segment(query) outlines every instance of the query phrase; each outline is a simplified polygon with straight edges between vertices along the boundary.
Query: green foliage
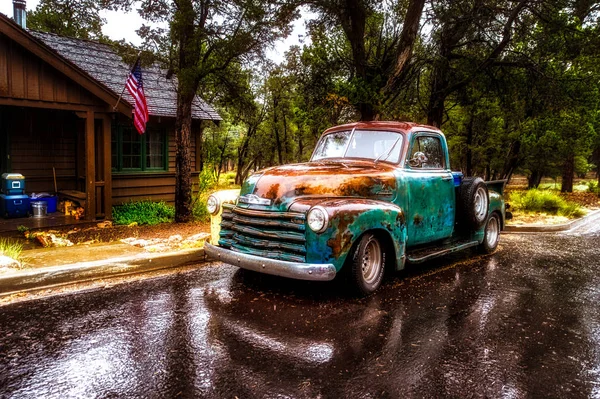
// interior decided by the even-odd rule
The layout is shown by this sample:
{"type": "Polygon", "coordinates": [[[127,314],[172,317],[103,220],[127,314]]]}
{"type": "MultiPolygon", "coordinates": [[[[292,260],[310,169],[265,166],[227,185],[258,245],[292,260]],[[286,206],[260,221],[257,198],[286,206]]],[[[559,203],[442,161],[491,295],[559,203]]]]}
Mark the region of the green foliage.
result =
{"type": "Polygon", "coordinates": [[[23,249],[23,245],[17,242],[15,242],[9,239],[0,238],[0,254],[11,258],[17,260],[19,260],[23,249]]]}
{"type": "Polygon", "coordinates": [[[175,213],[174,207],[162,201],[158,202],[146,201],[136,201],[113,207],[113,219],[115,224],[124,225],[135,223],[139,225],[153,225],[161,223],[173,222],[175,213]]]}
{"type": "Polygon", "coordinates": [[[27,22],[28,28],[56,34],[60,35],[85,39],[107,39],[102,33],[102,26],[106,21],[100,17],[101,4],[106,5],[110,4],[112,0],[103,0],[103,3],[96,0],[41,0],[35,10],[27,14],[27,22]]]}
{"type": "Polygon", "coordinates": [[[20,233],[25,233],[29,231],[29,228],[28,227],[23,225],[19,225],[17,228],[17,231],[20,233]]]}
{"type": "Polygon", "coordinates": [[[599,194],[600,192],[598,184],[598,182],[593,180],[589,180],[591,181],[587,181],[586,184],[588,191],[591,193],[599,194]]]}
{"type": "Polygon", "coordinates": [[[585,213],[578,204],[574,203],[568,202],[556,193],[548,190],[531,189],[523,192],[519,191],[511,192],[508,201],[516,211],[531,212],[540,212],[557,215],[556,214],[568,217],[577,217],[581,216],[585,213]]]}
{"type": "Polygon", "coordinates": [[[567,202],[565,205],[558,210],[558,215],[564,216],[570,218],[575,218],[584,216],[585,214],[584,210],[577,204],[575,203],[571,203],[567,202]]]}

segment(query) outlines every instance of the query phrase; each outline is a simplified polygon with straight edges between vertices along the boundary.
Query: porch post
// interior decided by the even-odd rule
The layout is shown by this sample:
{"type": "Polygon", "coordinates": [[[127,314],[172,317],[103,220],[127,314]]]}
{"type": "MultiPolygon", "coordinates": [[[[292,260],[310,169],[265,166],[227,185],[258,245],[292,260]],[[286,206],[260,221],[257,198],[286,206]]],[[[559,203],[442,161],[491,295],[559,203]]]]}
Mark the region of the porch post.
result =
{"type": "Polygon", "coordinates": [[[87,209],[85,209],[86,220],[96,220],[96,193],[95,180],[96,176],[95,169],[96,162],[95,161],[95,154],[94,139],[95,135],[94,122],[94,111],[89,109],[86,113],[85,142],[86,166],[86,201],[87,209]]]}
{"type": "Polygon", "coordinates": [[[111,117],[108,113],[103,116],[103,148],[104,160],[103,164],[104,170],[104,196],[103,201],[105,209],[105,219],[112,219],[112,168],[111,161],[112,163],[111,148],[111,134],[112,122],[111,117]]]}

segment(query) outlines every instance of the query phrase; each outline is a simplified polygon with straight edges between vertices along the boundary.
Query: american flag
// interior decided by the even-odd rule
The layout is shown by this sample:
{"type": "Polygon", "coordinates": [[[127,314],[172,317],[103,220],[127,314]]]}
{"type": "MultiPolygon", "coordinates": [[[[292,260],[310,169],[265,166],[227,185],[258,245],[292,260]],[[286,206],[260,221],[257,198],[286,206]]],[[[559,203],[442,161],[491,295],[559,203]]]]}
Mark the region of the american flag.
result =
{"type": "Polygon", "coordinates": [[[143,134],[146,129],[146,123],[149,118],[148,109],[143,87],[142,74],[139,59],[138,59],[130,73],[126,83],[127,90],[133,97],[135,101],[134,114],[134,124],[139,134],[143,134]]]}

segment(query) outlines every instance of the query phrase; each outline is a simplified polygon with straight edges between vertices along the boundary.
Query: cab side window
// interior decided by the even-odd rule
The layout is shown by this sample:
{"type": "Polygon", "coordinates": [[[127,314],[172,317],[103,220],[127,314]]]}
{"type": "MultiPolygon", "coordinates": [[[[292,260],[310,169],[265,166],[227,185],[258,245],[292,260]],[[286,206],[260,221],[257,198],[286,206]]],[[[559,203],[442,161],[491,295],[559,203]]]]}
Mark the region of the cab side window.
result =
{"type": "Polygon", "coordinates": [[[414,140],[413,145],[409,154],[409,164],[411,168],[430,169],[441,169],[445,168],[445,161],[442,149],[441,140],[439,137],[429,136],[419,136],[414,140]]]}

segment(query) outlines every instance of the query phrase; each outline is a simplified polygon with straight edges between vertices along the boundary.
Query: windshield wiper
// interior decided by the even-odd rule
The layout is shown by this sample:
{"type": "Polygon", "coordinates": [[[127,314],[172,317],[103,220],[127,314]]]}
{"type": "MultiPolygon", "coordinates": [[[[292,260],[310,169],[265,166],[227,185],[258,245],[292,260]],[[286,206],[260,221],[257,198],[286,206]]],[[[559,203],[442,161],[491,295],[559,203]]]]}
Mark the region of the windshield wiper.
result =
{"type": "Polygon", "coordinates": [[[351,132],[350,137],[347,144],[343,154],[342,158],[345,158],[346,156],[346,154],[351,144],[352,139],[354,135],[354,133],[356,129],[356,127],[354,127],[351,132]]]}
{"type": "Polygon", "coordinates": [[[385,153],[381,155],[374,160],[374,163],[377,163],[385,154],[385,158],[383,158],[384,160],[388,158],[391,154],[395,147],[402,137],[403,136],[399,136],[390,149],[385,153]]]}

